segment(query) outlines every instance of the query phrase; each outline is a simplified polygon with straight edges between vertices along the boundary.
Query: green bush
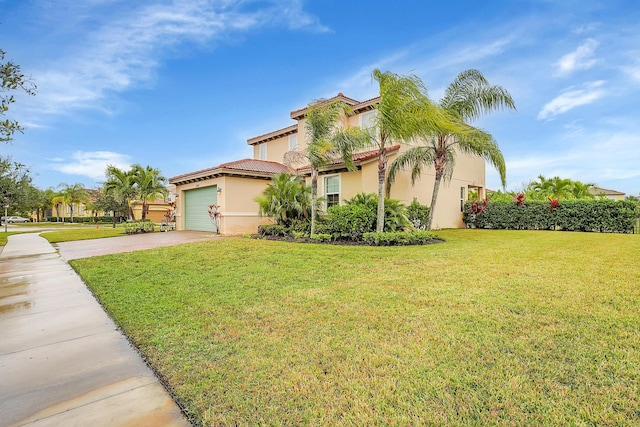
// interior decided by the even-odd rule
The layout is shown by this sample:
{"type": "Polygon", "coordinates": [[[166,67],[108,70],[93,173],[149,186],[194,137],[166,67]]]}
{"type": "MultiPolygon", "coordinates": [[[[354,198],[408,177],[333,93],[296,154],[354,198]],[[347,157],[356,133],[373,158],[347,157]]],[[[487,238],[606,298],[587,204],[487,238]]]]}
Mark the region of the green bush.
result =
{"type": "Polygon", "coordinates": [[[310,238],[311,241],[318,243],[324,243],[329,242],[333,239],[332,238],[331,234],[327,234],[321,233],[320,234],[316,233],[317,234],[313,234],[310,238]]]}
{"type": "Polygon", "coordinates": [[[302,233],[306,235],[309,235],[311,230],[311,223],[310,219],[294,219],[289,227],[289,229],[292,233],[295,232],[302,233]]]}
{"type": "Polygon", "coordinates": [[[430,232],[426,231],[419,231],[415,232],[387,232],[379,233],[375,232],[365,233],[363,237],[364,242],[373,246],[392,246],[415,245],[421,245],[433,243],[441,241],[439,238],[430,232]]]}
{"type": "Polygon", "coordinates": [[[143,221],[139,220],[140,221],[134,221],[128,222],[124,224],[125,232],[127,234],[145,233],[150,232],[155,232],[155,225],[152,221],[148,220],[143,221]]]}
{"type": "Polygon", "coordinates": [[[262,237],[269,236],[274,236],[285,237],[289,235],[289,231],[285,226],[276,224],[267,224],[258,226],[258,235],[262,237]]]}
{"type": "Polygon", "coordinates": [[[375,229],[376,213],[371,207],[363,204],[346,204],[344,205],[335,205],[330,207],[327,211],[326,221],[335,239],[343,239],[357,241],[362,240],[363,233],[369,232],[375,229]]]}
{"type": "Polygon", "coordinates": [[[469,226],[480,228],[505,229],[554,230],[594,232],[606,232],[631,233],[637,217],[634,203],[626,201],[596,200],[576,199],[578,200],[561,200],[554,210],[550,201],[531,201],[519,206],[512,202],[501,201],[495,202],[489,202],[484,210],[480,212],[474,212],[472,204],[467,203],[464,210],[463,219],[469,226]]]}
{"type": "MultiPolygon", "coordinates": [[[[337,205],[329,208],[325,219],[327,224],[327,231],[336,239],[343,239],[357,241],[361,241],[364,233],[375,231],[377,222],[377,195],[372,193],[367,194],[361,193],[346,201],[344,205],[337,205]]],[[[403,230],[412,226],[406,215],[406,207],[400,201],[393,199],[385,199],[385,219],[384,230],[390,232],[403,230]]],[[[323,232],[320,230],[316,230],[318,233],[323,232]]]]}
{"type": "Polygon", "coordinates": [[[418,202],[417,198],[413,198],[412,202],[407,208],[406,214],[407,218],[413,227],[419,230],[426,230],[428,223],[430,209],[427,205],[423,205],[418,202]]]}

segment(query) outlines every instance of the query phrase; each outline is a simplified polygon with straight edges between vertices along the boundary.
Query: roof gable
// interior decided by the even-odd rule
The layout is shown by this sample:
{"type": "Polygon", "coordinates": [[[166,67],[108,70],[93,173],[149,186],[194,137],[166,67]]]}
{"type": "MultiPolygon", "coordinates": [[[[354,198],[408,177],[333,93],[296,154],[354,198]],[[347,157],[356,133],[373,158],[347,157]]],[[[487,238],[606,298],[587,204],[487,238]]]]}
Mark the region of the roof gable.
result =
{"type": "Polygon", "coordinates": [[[265,179],[270,179],[274,174],[291,172],[290,168],[280,163],[262,160],[246,158],[241,160],[225,163],[215,167],[201,170],[173,177],[169,179],[169,183],[178,185],[210,179],[220,176],[242,176],[250,178],[265,179]]]}

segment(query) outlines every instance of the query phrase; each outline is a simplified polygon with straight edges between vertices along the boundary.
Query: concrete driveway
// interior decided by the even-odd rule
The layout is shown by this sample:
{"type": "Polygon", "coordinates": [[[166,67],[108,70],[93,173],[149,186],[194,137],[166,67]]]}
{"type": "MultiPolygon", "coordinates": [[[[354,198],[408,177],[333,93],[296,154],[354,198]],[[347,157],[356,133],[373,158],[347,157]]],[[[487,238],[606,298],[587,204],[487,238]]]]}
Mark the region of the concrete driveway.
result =
{"type": "Polygon", "coordinates": [[[70,260],[96,256],[142,250],[165,246],[171,246],[185,243],[226,238],[210,232],[192,231],[170,231],[168,232],[158,232],[123,236],[91,240],[64,242],[54,244],[63,259],[70,260]]]}

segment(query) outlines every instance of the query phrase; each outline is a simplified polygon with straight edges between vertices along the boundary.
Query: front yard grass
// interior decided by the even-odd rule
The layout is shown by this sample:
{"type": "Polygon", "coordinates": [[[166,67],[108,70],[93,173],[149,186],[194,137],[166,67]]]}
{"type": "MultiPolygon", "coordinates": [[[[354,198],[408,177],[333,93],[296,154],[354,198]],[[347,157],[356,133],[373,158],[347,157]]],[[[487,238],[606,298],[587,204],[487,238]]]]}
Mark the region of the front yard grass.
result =
{"type": "Polygon", "coordinates": [[[44,232],[40,234],[51,243],[55,243],[71,241],[95,239],[120,236],[125,236],[125,229],[120,225],[114,228],[110,225],[103,225],[96,227],[95,225],[81,228],[72,228],[60,230],[44,232]]]}
{"type": "Polygon", "coordinates": [[[245,239],[227,239],[72,261],[75,268],[169,386],[196,425],[553,425],[639,425],[640,417],[640,235],[551,232],[467,230],[446,230],[436,233],[447,240],[446,244],[408,247],[372,247],[301,244],[245,239]]]}

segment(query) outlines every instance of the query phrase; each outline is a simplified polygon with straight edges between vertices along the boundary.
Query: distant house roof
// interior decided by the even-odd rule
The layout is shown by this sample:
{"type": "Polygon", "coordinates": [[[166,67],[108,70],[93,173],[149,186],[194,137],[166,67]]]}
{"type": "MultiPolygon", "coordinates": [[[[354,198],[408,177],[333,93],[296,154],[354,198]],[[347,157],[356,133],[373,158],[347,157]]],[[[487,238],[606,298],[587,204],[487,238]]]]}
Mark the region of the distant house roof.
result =
{"type": "Polygon", "coordinates": [[[603,194],[607,196],[624,196],[626,193],[621,192],[613,190],[606,189],[598,187],[590,187],[588,191],[592,194],[597,196],[598,195],[603,194]]]}
{"type": "Polygon", "coordinates": [[[280,173],[291,172],[291,169],[281,163],[247,158],[241,160],[225,163],[218,166],[189,173],[173,177],[169,179],[170,184],[180,185],[192,182],[196,182],[221,176],[240,176],[259,179],[270,179],[272,175],[280,173]]]}

